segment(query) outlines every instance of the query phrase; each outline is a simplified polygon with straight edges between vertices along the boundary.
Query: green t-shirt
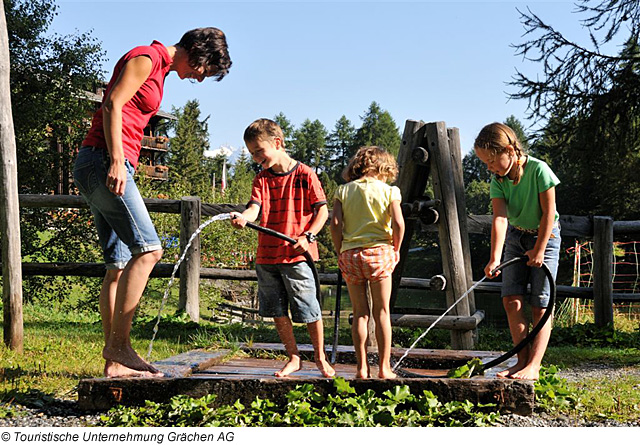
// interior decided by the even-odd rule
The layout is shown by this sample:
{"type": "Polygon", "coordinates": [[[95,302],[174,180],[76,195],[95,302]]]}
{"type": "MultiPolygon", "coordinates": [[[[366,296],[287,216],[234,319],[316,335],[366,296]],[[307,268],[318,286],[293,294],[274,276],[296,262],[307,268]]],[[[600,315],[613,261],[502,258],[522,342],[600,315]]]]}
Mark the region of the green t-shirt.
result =
{"type": "MultiPolygon", "coordinates": [[[[539,194],[560,183],[558,178],[544,161],[528,156],[520,183],[515,186],[510,178],[505,177],[500,180],[494,177],[490,185],[490,198],[503,198],[506,202],[508,222],[512,225],[527,229],[538,229],[542,215],[542,210],[539,198],[539,194]]],[[[556,210],[555,221],[560,217],[556,210]]]]}

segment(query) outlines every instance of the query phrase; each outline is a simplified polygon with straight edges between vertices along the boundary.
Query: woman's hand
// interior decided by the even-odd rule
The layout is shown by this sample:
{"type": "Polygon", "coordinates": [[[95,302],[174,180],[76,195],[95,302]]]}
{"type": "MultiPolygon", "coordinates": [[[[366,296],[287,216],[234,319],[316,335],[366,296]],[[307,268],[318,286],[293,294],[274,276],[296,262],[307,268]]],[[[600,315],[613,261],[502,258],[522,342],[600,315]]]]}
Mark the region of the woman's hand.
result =
{"type": "Polygon", "coordinates": [[[125,191],[127,179],[127,172],[124,163],[117,163],[111,162],[109,170],[107,175],[106,184],[107,188],[113,193],[118,196],[123,196],[125,191]]]}

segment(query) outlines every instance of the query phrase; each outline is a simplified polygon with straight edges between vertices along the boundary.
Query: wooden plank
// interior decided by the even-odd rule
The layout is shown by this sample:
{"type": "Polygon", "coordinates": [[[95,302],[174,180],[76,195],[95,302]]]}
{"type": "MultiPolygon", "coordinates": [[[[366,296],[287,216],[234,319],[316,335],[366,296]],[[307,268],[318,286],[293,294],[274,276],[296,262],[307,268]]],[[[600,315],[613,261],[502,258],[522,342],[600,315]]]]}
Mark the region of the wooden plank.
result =
{"type": "MultiPolygon", "coordinates": [[[[592,218],[583,216],[560,215],[561,232],[562,236],[571,237],[578,237],[589,238],[593,237],[593,223],[592,218]]],[[[466,221],[468,229],[468,233],[479,234],[490,236],[492,219],[492,215],[468,215],[466,221]]],[[[636,226],[634,221],[627,225],[616,225],[621,222],[614,223],[614,233],[626,234],[631,233],[640,233],[637,231],[632,231],[636,226]],[[615,227],[620,227],[616,230],[615,227]]],[[[428,232],[433,232],[437,231],[437,226],[423,226],[423,231],[428,232]]]]}
{"type": "Polygon", "coordinates": [[[222,362],[227,355],[231,352],[228,350],[220,350],[212,352],[208,352],[203,350],[192,350],[178,355],[154,362],[153,365],[166,375],[164,377],[185,377],[200,371],[211,367],[222,362]]]}
{"type": "MultiPolygon", "coordinates": [[[[484,318],[484,311],[478,311],[471,316],[452,316],[446,315],[434,326],[440,329],[459,330],[471,330],[476,329],[479,324],[484,318]]],[[[429,328],[440,317],[436,315],[425,315],[403,314],[391,314],[391,321],[393,326],[402,327],[414,327],[429,328]]]]}
{"type": "MultiPolygon", "coordinates": [[[[78,387],[78,404],[81,409],[92,410],[105,410],[115,405],[142,406],[146,400],[157,402],[167,402],[171,397],[181,394],[197,397],[201,397],[207,394],[217,394],[213,407],[233,404],[238,400],[247,407],[257,398],[268,399],[279,404],[287,404],[287,394],[298,385],[308,383],[313,385],[315,392],[325,397],[336,392],[333,379],[296,376],[285,378],[277,378],[264,375],[249,376],[237,375],[223,376],[203,375],[199,374],[186,378],[89,379],[81,380],[78,387]]],[[[533,381],[528,380],[479,378],[469,379],[423,378],[400,378],[391,380],[379,379],[352,379],[353,375],[350,371],[346,376],[358,394],[370,389],[379,393],[396,388],[399,385],[407,385],[413,394],[418,395],[430,390],[442,402],[471,400],[477,403],[495,403],[497,409],[505,413],[509,412],[525,415],[532,413],[534,400],[533,381]]]]}
{"type": "MultiPolygon", "coordinates": [[[[87,208],[89,207],[85,200],[80,196],[76,195],[44,195],[20,194],[19,197],[20,206],[27,208],[87,208]]],[[[144,198],[145,204],[149,212],[180,214],[180,200],[169,200],[154,198],[144,198]]]]}
{"type": "Polygon", "coordinates": [[[0,226],[2,258],[3,292],[3,317],[4,343],[12,350],[22,353],[23,349],[23,325],[22,292],[20,216],[18,193],[17,159],[10,91],[10,64],[7,25],[3,3],[0,7],[0,207],[0,226]]]}
{"type": "MultiPolygon", "coordinates": [[[[456,300],[468,290],[467,283],[459,220],[456,202],[453,171],[446,127],[444,122],[426,123],[426,140],[433,164],[433,186],[435,199],[440,200],[441,204],[439,208],[440,218],[438,222],[439,242],[441,252],[443,269],[448,282],[446,293],[447,307],[452,306],[456,300]]],[[[452,349],[473,349],[474,341],[472,332],[452,330],[451,335],[452,349]]],[[[467,316],[471,315],[468,299],[463,299],[452,310],[453,315],[467,316]]]]}
{"type": "Polygon", "coordinates": [[[594,240],[593,271],[594,319],[596,325],[602,327],[608,324],[613,324],[613,302],[612,298],[613,288],[613,218],[596,216],[594,219],[594,240]]]}
{"type": "Polygon", "coordinates": [[[198,235],[191,239],[198,229],[201,223],[201,200],[197,197],[182,197],[181,203],[180,251],[184,252],[189,242],[190,246],[180,266],[179,301],[178,309],[183,310],[187,313],[192,321],[198,322],[200,317],[199,304],[199,288],[201,257],[201,251],[200,236],[198,235]]]}

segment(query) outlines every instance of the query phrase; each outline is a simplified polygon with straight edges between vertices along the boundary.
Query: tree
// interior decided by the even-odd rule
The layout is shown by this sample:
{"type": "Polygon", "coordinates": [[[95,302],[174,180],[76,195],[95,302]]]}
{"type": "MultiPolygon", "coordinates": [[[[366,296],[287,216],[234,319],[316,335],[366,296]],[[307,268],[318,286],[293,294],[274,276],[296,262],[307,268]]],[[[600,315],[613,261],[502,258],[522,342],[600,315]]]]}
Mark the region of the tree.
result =
{"type": "MultiPolygon", "coordinates": [[[[19,192],[24,193],[70,193],[70,173],[74,155],[88,129],[87,118],[94,104],[88,100],[86,92],[92,90],[102,76],[103,53],[98,42],[88,32],[69,35],[52,34],[49,29],[58,7],[50,0],[3,0],[7,24],[10,56],[10,85],[18,169],[19,192]]],[[[21,253],[24,261],[32,261],[34,257],[43,262],[95,262],[99,257],[94,229],[90,225],[89,211],[73,211],[41,209],[30,209],[21,211],[21,253]]],[[[23,283],[25,301],[62,301],[74,285],[84,286],[79,293],[95,295],[99,285],[83,278],[41,277],[26,277],[23,283]]]]}
{"type": "Polygon", "coordinates": [[[283,132],[284,137],[285,141],[285,147],[290,150],[290,144],[294,137],[294,132],[295,130],[289,119],[285,116],[283,112],[281,112],[272,119],[279,125],[283,132]]]}
{"type": "Polygon", "coordinates": [[[348,163],[350,153],[353,152],[356,131],[349,120],[344,115],[337,121],[332,133],[328,136],[327,143],[327,148],[331,158],[330,175],[334,181],[341,182],[341,174],[348,163]]]}
{"type": "Polygon", "coordinates": [[[401,137],[397,125],[391,116],[386,110],[382,110],[379,104],[374,101],[366,112],[361,118],[363,122],[361,127],[356,131],[355,144],[354,149],[350,156],[354,155],[356,150],[363,146],[377,145],[382,147],[389,151],[392,155],[397,156],[400,147],[401,137]]]}
{"type": "Polygon", "coordinates": [[[524,58],[541,64],[543,74],[532,80],[518,70],[511,85],[519,89],[511,98],[528,100],[529,116],[544,123],[532,150],[549,161],[561,180],[557,193],[559,210],[566,213],[604,213],[618,218],[637,219],[640,214],[640,204],[637,199],[639,188],[636,172],[640,166],[640,53],[637,48],[640,32],[640,3],[635,0],[584,0],[579,3],[578,12],[587,16],[582,22],[589,35],[589,45],[573,42],[530,11],[521,14],[529,41],[514,46],[524,58]],[[616,54],[607,54],[601,49],[621,32],[628,32],[623,50],[616,54]]]}
{"type": "Polygon", "coordinates": [[[255,176],[252,166],[253,163],[244,149],[234,164],[232,178],[229,182],[229,186],[225,201],[231,203],[244,203],[249,201],[253,179],[255,176]]]}
{"type": "Polygon", "coordinates": [[[6,13],[11,61],[11,92],[17,151],[21,154],[18,159],[18,170],[21,193],[69,193],[69,180],[73,153],[86,134],[86,117],[93,105],[90,101],[80,99],[86,97],[86,91],[92,90],[102,76],[101,66],[104,54],[98,42],[88,33],[63,36],[49,33],[49,28],[58,8],[51,0],[3,0],[6,13]]]}
{"type": "Polygon", "coordinates": [[[190,99],[182,108],[172,111],[178,118],[175,124],[175,135],[170,139],[169,166],[170,181],[176,184],[180,184],[187,194],[202,196],[208,193],[210,189],[210,179],[204,167],[204,151],[209,148],[207,116],[204,120],[200,120],[199,101],[190,99]]]}
{"type": "Polygon", "coordinates": [[[323,124],[319,120],[311,121],[307,118],[299,129],[295,130],[292,154],[293,158],[297,159],[315,169],[316,174],[327,169],[330,163],[326,147],[327,131],[323,124]]]}

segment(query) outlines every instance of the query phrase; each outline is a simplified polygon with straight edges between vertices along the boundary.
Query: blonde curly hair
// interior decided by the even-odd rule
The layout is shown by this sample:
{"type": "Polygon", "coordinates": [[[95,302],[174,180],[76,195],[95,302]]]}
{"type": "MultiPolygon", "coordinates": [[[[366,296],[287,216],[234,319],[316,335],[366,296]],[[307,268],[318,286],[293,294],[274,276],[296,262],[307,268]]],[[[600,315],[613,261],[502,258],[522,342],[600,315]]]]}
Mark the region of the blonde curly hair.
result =
{"type": "Polygon", "coordinates": [[[383,148],[378,146],[366,146],[360,148],[356,154],[351,158],[347,166],[342,173],[342,177],[348,182],[367,176],[374,176],[386,182],[394,182],[398,174],[398,167],[396,161],[392,155],[383,148]]]}

